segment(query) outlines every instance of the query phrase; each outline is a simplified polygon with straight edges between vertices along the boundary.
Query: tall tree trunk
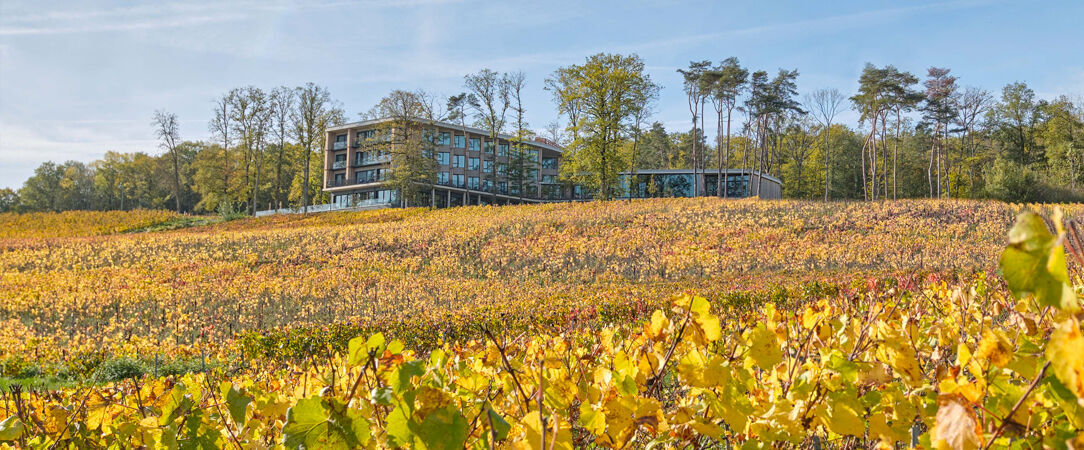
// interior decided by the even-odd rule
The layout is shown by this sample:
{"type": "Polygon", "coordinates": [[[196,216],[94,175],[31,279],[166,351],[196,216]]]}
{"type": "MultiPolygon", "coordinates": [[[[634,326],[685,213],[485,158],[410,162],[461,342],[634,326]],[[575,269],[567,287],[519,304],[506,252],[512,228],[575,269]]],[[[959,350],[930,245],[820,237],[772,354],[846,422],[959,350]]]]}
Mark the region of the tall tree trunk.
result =
{"type": "Polygon", "coordinates": [[[885,199],[889,199],[889,192],[888,188],[889,184],[888,167],[887,138],[887,113],[882,113],[881,124],[881,157],[882,177],[881,182],[882,190],[882,194],[881,198],[885,199]]]}
{"type": "MultiPolygon", "coordinates": [[[[257,205],[257,199],[259,182],[261,171],[262,159],[259,155],[259,150],[257,150],[255,169],[255,180],[252,187],[252,200],[251,213],[254,217],[256,211],[257,205]]],[[[259,144],[256,146],[259,147],[259,144]]]]}
{"type": "Polygon", "coordinates": [[[866,154],[868,149],[870,138],[873,132],[871,129],[870,135],[867,135],[860,154],[861,166],[861,179],[863,195],[863,200],[870,200],[868,191],[867,168],[866,154]]]}
{"type": "Polygon", "coordinates": [[[937,132],[935,132],[934,136],[934,140],[931,144],[930,152],[929,165],[928,164],[927,174],[929,186],[929,197],[934,199],[934,189],[933,170],[935,154],[936,150],[937,132]]]}
{"type": "Polygon", "coordinates": [[[721,109],[717,111],[717,137],[716,141],[717,145],[717,189],[715,195],[718,197],[724,197],[723,183],[724,175],[723,167],[724,165],[724,157],[722,137],[722,130],[723,126],[722,119],[722,114],[721,109]]]}
{"type": "Polygon", "coordinates": [[[282,173],[285,156],[284,133],[280,136],[280,145],[277,154],[277,160],[275,178],[275,202],[277,203],[276,207],[281,207],[283,194],[282,185],[282,173]]]}
{"type": "Polygon", "coordinates": [[[942,142],[939,133],[938,137],[937,150],[936,156],[937,184],[936,183],[937,191],[937,198],[942,198],[942,182],[941,178],[942,166],[942,152],[943,142],[942,142]]]}
{"type": "Polygon", "coordinates": [[[728,108],[726,128],[726,138],[724,162],[724,169],[722,177],[723,179],[722,187],[723,197],[727,199],[729,194],[728,189],[728,183],[725,182],[726,175],[728,171],[729,167],[730,143],[732,109],[728,108]]]}
{"type": "Polygon", "coordinates": [[[176,213],[181,214],[180,191],[179,166],[179,158],[175,147],[170,150],[172,158],[174,173],[174,190],[176,213]]]}
{"type": "Polygon", "coordinates": [[[901,112],[899,108],[896,109],[897,117],[895,131],[895,137],[893,151],[893,200],[898,199],[897,186],[898,180],[897,173],[898,151],[899,135],[901,119],[901,112]]]}
{"type": "Polygon", "coordinates": [[[742,160],[741,175],[744,179],[744,188],[743,197],[749,197],[751,190],[751,176],[748,172],[747,168],[749,164],[748,153],[750,137],[750,131],[747,126],[744,132],[742,160]]]}
{"type": "Polygon", "coordinates": [[[305,141],[302,150],[304,162],[304,177],[302,189],[303,194],[302,199],[302,207],[303,213],[307,214],[308,210],[309,202],[310,169],[312,137],[308,136],[305,141]]]}
{"type": "Polygon", "coordinates": [[[869,142],[869,146],[867,156],[869,158],[870,168],[869,166],[870,177],[869,181],[870,185],[870,200],[876,200],[877,196],[877,179],[876,156],[877,147],[876,146],[876,132],[877,128],[876,119],[874,119],[870,135],[868,138],[869,142]]]}
{"type": "MultiPolygon", "coordinates": [[[[693,195],[697,197],[701,195],[701,189],[706,190],[706,186],[702,186],[700,182],[700,176],[697,176],[697,167],[699,167],[701,175],[706,172],[703,166],[707,159],[706,135],[705,140],[701,146],[701,152],[694,166],[694,181],[696,188],[693,195]]],[[[701,130],[706,130],[704,126],[704,117],[706,114],[704,107],[705,100],[702,96],[700,106],[700,112],[701,130]]],[[[700,142],[698,133],[695,137],[698,142],[700,142]]]]}
{"type": "Polygon", "coordinates": [[[766,138],[762,146],[758,166],[757,196],[759,197],[762,189],[763,179],[764,174],[767,172],[769,161],[771,145],[766,138]]]}
{"type": "Polygon", "coordinates": [[[830,183],[831,178],[830,175],[830,133],[831,121],[826,122],[825,135],[825,148],[824,152],[825,164],[825,184],[824,201],[829,201],[830,183]]]}

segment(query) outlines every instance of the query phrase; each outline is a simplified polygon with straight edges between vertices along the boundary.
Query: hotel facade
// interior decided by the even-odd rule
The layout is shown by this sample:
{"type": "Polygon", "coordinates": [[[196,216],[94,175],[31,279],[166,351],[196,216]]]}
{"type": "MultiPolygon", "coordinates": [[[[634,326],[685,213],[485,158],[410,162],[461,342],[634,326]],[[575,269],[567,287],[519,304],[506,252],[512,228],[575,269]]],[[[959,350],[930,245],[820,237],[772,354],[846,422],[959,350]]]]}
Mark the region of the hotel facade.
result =
{"type": "MultiPolygon", "coordinates": [[[[435,182],[419,186],[423,198],[411,200],[410,205],[442,207],[485,204],[532,203],[591,199],[591,195],[576,186],[558,180],[564,150],[552,142],[539,138],[524,140],[520,145],[523,157],[515,179],[508,175],[516,142],[513,136],[501,134],[493,141],[486,130],[443,122],[423,121],[428,154],[436,160],[435,182]]],[[[374,119],[327,128],[324,168],[324,191],[332,196],[331,209],[398,206],[403,204],[400,194],[387,183],[393,167],[387,134],[393,119],[374,119]]],[[[708,169],[695,174],[690,170],[646,170],[621,174],[622,191],[626,197],[691,197],[695,194],[715,196],[718,183],[718,170],[708,169]]],[[[736,198],[755,196],[763,198],[780,198],[781,180],[754,171],[730,169],[724,172],[728,196],[736,198]]]]}
{"type": "MultiPolygon", "coordinates": [[[[543,139],[526,139],[520,145],[526,161],[514,179],[508,176],[515,144],[513,136],[501,134],[493,141],[486,130],[443,122],[426,122],[424,126],[430,155],[436,160],[436,181],[432,186],[426,185],[428,200],[433,206],[440,207],[496,203],[516,203],[560,200],[568,196],[558,179],[562,148],[543,139]]],[[[331,194],[333,204],[342,207],[354,207],[402,204],[399,193],[389,187],[387,182],[393,168],[388,145],[381,135],[387,131],[391,119],[378,119],[347,124],[327,129],[324,174],[324,190],[331,194]]]]}

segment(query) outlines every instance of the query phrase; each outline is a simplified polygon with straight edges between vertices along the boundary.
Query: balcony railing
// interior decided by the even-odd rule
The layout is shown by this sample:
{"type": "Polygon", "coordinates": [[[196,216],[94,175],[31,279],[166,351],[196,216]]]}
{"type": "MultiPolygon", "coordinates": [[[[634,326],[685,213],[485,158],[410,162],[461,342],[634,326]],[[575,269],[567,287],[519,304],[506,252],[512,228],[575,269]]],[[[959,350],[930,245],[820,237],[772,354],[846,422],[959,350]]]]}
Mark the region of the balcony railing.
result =
{"type": "Polygon", "coordinates": [[[334,170],[345,169],[347,166],[347,162],[344,160],[340,161],[334,161],[332,165],[332,170],[334,170]]]}
{"type": "MultiPolygon", "coordinates": [[[[435,183],[438,186],[443,186],[457,188],[465,188],[474,191],[489,193],[494,193],[502,195],[518,195],[511,192],[508,187],[500,188],[495,188],[491,186],[468,186],[467,183],[457,183],[450,181],[439,181],[435,183]]],[[[526,194],[522,197],[534,199],[537,198],[537,195],[531,194],[526,194]]]]}
{"type": "Polygon", "coordinates": [[[332,146],[332,150],[345,150],[347,147],[347,143],[344,141],[335,141],[332,146]]]}
{"type": "Polygon", "coordinates": [[[353,166],[358,167],[366,165],[380,164],[392,161],[391,160],[391,155],[384,155],[382,156],[370,157],[362,159],[355,159],[353,166]]]}
{"type": "Polygon", "coordinates": [[[338,187],[345,186],[351,184],[349,181],[350,180],[343,179],[339,180],[329,180],[326,187],[330,188],[334,187],[338,187]]]}
{"type": "Polygon", "coordinates": [[[311,213],[355,209],[388,207],[392,206],[389,202],[376,199],[368,199],[366,200],[351,201],[344,204],[338,204],[334,203],[309,206],[307,209],[298,207],[294,208],[286,208],[273,210],[259,211],[256,212],[256,217],[279,214],[298,214],[304,211],[311,213]]]}
{"type": "Polygon", "coordinates": [[[365,176],[356,178],[356,184],[363,184],[381,182],[385,181],[387,177],[381,176],[365,176]]]}

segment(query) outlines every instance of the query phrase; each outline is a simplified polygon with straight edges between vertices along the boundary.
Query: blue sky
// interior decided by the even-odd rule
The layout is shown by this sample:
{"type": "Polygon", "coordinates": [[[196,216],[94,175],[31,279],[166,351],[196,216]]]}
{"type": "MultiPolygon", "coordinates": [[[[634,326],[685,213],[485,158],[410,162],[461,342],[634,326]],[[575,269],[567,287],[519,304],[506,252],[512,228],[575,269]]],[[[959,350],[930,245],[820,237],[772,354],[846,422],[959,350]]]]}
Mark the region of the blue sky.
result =
{"type": "Polygon", "coordinates": [[[267,88],[313,82],[326,86],[353,119],[391,89],[423,89],[446,96],[462,91],[462,76],[486,67],[501,71],[524,70],[528,77],[527,107],[529,124],[538,130],[556,117],[549,94],[542,89],[544,78],[559,66],[582,62],[585,56],[599,52],[639,53],[663,88],[655,117],[673,130],[688,128],[688,113],[677,69],[695,60],[738,57],[745,66],[756,69],[798,68],[801,93],[832,86],[850,96],[863,63],[892,64],[921,76],[930,65],[949,67],[964,86],[979,86],[997,94],[1007,82],[1025,81],[1042,97],[1084,95],[1084,1],[965,0],[949,1],[702,1],[657,0],[529,2],[525,1],[429,0],[193,2],[67,2],[0,0],[0,187],[18,187],[42,161],[94,160],[109,150],[158,152],[149,119],[156,108],[179,114],[183,139],[206,139],[212,99],[233,87],[251,85],[267,88]]]}

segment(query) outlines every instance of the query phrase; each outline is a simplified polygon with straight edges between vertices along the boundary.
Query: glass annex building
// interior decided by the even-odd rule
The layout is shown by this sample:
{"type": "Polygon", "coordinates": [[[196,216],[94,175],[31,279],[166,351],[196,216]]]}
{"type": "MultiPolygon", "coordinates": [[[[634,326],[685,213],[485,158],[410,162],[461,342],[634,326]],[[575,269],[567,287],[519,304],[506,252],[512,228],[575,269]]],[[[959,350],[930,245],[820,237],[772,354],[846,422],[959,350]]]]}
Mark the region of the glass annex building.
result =
{"type": "MultiPolygon", "coordinates": [[[[679,169],[675,170],[641,170],[634,173],[621,173],[622,190],[627,198],[680,197],[695,197],[694,190],[702,196],[722,196],[719,192],[719,174],[717,169],[708,169],[704,172],[693,173],[692,169],[679,169]]],[[[781,198],[781,182],[778,178],[768,175],[763,175],[755,171],[736,169],[727,169],[723,174],[726,185],[723,192],[727,197],[740,198],[755,196],[768,199],[781,198]]]]}

